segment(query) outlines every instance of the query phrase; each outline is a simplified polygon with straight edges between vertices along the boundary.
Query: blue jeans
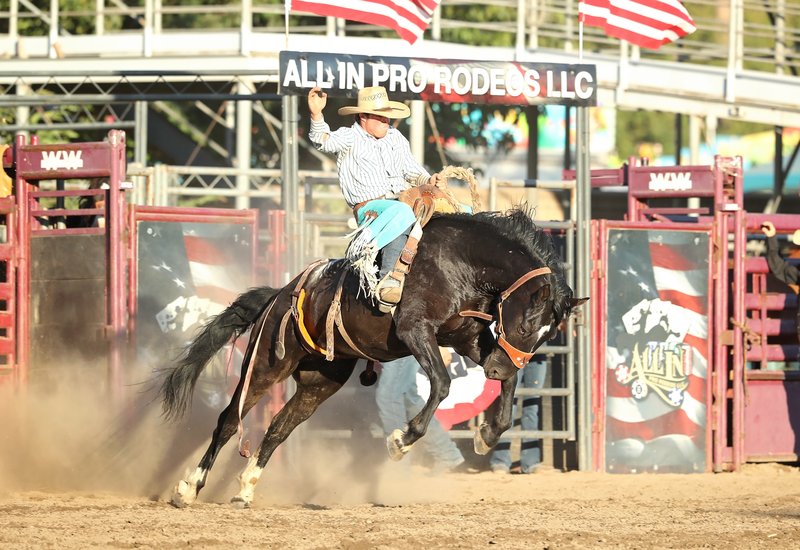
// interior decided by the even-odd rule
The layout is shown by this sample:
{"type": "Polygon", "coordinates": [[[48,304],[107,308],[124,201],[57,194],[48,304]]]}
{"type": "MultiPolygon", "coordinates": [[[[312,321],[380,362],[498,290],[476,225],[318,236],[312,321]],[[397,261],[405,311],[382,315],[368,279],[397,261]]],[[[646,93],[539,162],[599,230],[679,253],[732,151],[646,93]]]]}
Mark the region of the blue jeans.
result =
{"type": "MultiPolygon", "coordinates": [[[[425,406],[425,400],[418,394],[416,377],[419,365],[413,355],[384,363],[378,379],[376,394],[377,407],[385,435],[389,435],[395,429],[404,429],[408,421],[416,415],[425,406]]],[[[417,443],[433,458],[437,468],[449,468],[457,466],[464,462],[461,452],[434,416],[425,434],[417,443]]]]}
{"type": "MultiPolygon", "coordinates": [[[[546,362],[534,359],[517,373],[518,378],[517,387],[538,389],[543,387],[546,375],[546,362]]],[[[541,449],[539,445],[539,440],[531,439],[523,439],[521,443],[520,466],[522,473],[530,473],[541,463],[541,449]]],[[[521,420],[521,430],[539,430],[539,411],[541,397],[523,397],[521,420]]],[[[490,466],[494,469],[510,469],[511,464],[510,441],[500,441],[495,447],[490,456],[490,466]]],[[[517,412],[516,398],[513,407],[512,418],[516,418],[517,412]]]]}

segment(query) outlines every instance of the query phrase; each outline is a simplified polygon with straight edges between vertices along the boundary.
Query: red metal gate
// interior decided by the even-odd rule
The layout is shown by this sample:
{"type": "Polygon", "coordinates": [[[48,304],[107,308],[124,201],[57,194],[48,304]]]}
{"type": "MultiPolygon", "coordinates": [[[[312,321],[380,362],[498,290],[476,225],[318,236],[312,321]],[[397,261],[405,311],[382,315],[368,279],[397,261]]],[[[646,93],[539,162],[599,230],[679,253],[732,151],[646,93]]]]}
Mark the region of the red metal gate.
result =
{"type": "MultiPolygon", "coordinates": [[[[37,288],[33,293],[32,281],[32,250],[39,250],[45,263],[58,263],[46,254],[50,251],[58,251],[75,264],[84,259],[76,252],[70,256],[70,246],[78,242],[68,238],[94,236],[102,240],[100,254],[104,261],[100,276],[103,281],[102,318],[98,320],[103,337],[108,341],[110,385],[118,388],[122,350],[127,336],[127,313],[125,307],[124,267],[125,255],[121,243],[125,226],[123,181],[125,177],[125,133],[112,129],[105,141],[73,144],[41,145],[35,135],[28,144],[23,136],[18,136],[13,147],[4,154],[3,167],[15,177],[14,197],[5,206],[7,245],[2,254],[10,277],[3,288],[4,293],[14,293],[15,301],[3,317],[3,324],[9,324],[8,333],[13,333],[13,358],[9,361],[16,383],[23,384],[30,376],[32,335],[31,300],[37,294],[37,307],[49,307],[37,288]],[[89,209],[70,208],[64,201],[82,197],[103,198],[105,207],[89,209]],[[104,188],[88,189],[66,189],[65,181],[79,179],[103,179],[104,188]],[[67,220],[87,216],[103,217],[104,223],[95,227],[71,227],[67,220]],[[41,183],[47,181],[57,182],[54,190],[42,190],[41,183]],[[43,201],[52,201],[56,206],[46,209],[43,201]],[[57,244],[48,244],[58,238],[57,244]]],[[[42,288],[55,288],[59,282],[57,277],[36,283],[42,288]]],[[[36,317],[57,317],[56,312],[41,310],[36,317]]],[[[47,334],[40,339],[48,343],[47,334]]]]}
{"type": "Polygon", "coordinates": [[[743,462],[762,460],[797,460],[798,444],[794,434],[800,421],[800,380],[796,371],[768,370],[768,361],[784,361],[797,355],[797,345],[775,344],[770,339],[795,330],[790,321],[774,322],[769,312],[782,306],[797,307],[795,297],[766,292],[766,265],[762,258],[747,257],[746,243],[760,238],[759,224],[766,219],[772,220],[782,233],[800,227],[798,216],[772,216],[748,214],[744,211],[741,159],[717,157],[713,166],[669,167],[637,166],[634,161],[618,170],[604,170],[591,173],[593,185],[628,185],[628,223],[600,222],[594,224],[594,262],[593,289],[598,301],[593,321],[596,349],[594,369],[595,437],[595,468],[606,469],[606,426],[607,386],[604,382],[607,371],[604,335],[608,334],[608,260],[607,249],[610,227],[645,230],[657,232],[692,231],[706,234],[712,248],[708,264],[710,307],[708,314],[708,339],[714,346],[709,356],[707,418],[712,435],[705,464],[715,470],[738,469],[743,462]],[[698,197],[701,207],[676,206],[676,201],[698,197]]]}

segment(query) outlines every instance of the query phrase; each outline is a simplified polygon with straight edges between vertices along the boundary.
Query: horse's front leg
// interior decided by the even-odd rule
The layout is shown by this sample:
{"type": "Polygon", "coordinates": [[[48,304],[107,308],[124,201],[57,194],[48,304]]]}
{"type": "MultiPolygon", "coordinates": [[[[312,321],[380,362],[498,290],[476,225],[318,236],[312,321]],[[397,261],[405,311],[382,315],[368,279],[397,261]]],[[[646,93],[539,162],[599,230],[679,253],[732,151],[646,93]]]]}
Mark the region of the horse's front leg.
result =
{"type": "Polygon", "coordinates": [[[501,390],[499,406],[490,421],[482,423],[479,429],[475,432],[474,439],[474,449],[477,454],[484,455],[488,453],[496,444],[503,433],[511,427],[512,423],[512,417],[514,393],[517,383],[517,376],[516,374],[501,382],[501,390]]]}
{"type": "Polygon", "coordinates": [[[392,460],[401,460],[409,451],[412,445],[424,435],[438,406],[449,395],[450,377],[434,340],[434,344],[420,349],[413,353],[430,380],[430,396],[421,411],[408,422],[406,430],[396,429],[387,437],[387,449],[392,460]]]}

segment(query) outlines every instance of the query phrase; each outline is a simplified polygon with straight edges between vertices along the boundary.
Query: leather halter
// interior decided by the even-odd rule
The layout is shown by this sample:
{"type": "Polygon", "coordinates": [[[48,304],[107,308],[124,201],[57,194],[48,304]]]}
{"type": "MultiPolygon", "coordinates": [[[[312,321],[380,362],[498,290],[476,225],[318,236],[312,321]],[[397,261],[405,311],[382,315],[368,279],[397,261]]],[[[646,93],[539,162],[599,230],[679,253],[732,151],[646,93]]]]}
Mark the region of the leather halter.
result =
{"type": "MultiPolygon", "coordinates": [[[[521,369],[530,361],[534,354],[533,352],[525,352],[515,347],[506,339],[502,318],[502,304],[511,294],[526,282],[534,278],[551,273],[551,269],[547,267],[542,267],[528,272],[519,278],[507,289],[500,294],[500,299],[498,303],[496,320],[497,320],[498,345],[505,351],[516,367],[521,369]]],[[[496,318],[488,313],[472,310],[465,310],[458,313],[463,317],[475,317],[492,322],[496,318]]]]}

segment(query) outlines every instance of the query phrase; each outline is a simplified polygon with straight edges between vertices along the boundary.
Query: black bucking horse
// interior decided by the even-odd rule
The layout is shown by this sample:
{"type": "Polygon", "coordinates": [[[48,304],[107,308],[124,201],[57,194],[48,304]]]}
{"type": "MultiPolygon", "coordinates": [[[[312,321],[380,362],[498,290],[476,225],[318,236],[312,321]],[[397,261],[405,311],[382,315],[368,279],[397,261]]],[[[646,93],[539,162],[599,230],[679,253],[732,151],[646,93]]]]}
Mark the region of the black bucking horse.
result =
{"type": "Polygon", "coordinates": [[[359,275],[345,259],[315,263],[282,289],[256,288],[245,293],[209,322],[188,346],[177,364],[167,369],[161,388],[165,417],[179,418],[190,404],[195,382],[211,357],[233,337],[252,329],[239,383],[228,406],[221,413],[210,444],[198,466],[176,485],[172,498],[173,505],[183,507],[195,501],[222,446],[240,429],[241,419],[271,386],[293,376],[297,391],[272,420],[261,443],[240,476],[240,491],[231,502],[247,507],[252,501],[256,484],[275,449],[328,398],[345,384],[360,358],[386,361],[413,354],[430,380],[431,392],[425,407],[408,424],[406,431],[396,430],[386,439],[390,456],[398,461],[424,433],[439,404],[448,395],[450,379],[437,347],[446,345],[483,366],[487,378],[501,380],[501,398],[495,415],[474,432],[475,451],[485,455],[512,424],[512,406],[517,370],[525,365],[539,346],[554,336],[562,320],[588,298],[576,299],[565,279],[564,267],[548,234],[535,226],[526,207],[519,207],[505,213],[435,215],[427,224],[404,288],[403,299],[392,314],[380,313],[372,300],[359,291],[359,275]]]}

